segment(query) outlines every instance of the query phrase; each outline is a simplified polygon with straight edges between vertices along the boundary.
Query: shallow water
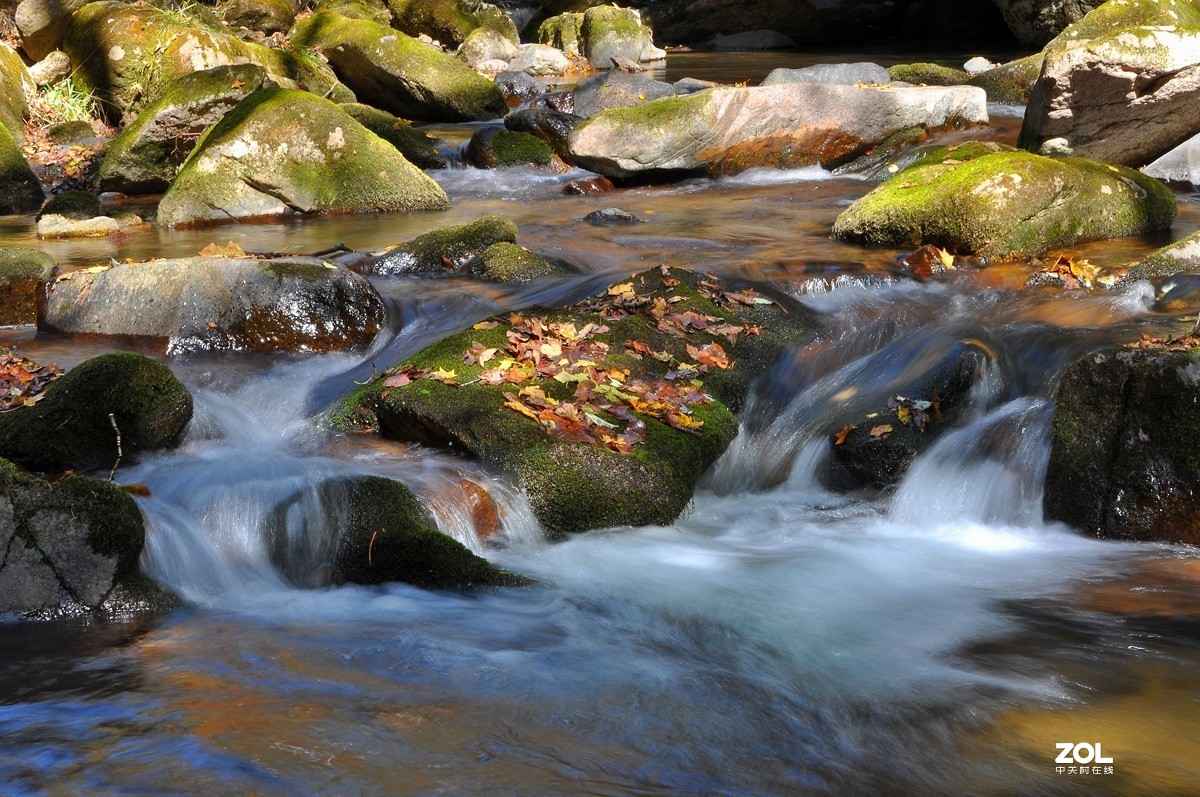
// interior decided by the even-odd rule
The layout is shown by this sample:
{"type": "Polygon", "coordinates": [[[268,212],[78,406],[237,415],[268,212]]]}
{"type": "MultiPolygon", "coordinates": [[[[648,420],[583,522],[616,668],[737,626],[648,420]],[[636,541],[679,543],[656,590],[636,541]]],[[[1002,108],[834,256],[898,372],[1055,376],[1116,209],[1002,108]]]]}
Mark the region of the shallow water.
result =
{"type": "MultiPolygon", "coordinates": [[[[1162,302],[1148,283],[1098,295],[1019,290],[1027,270],[962,271],[943,281],[915,281],[896,268],[897,252],[852,248],[829,239],[830,223],[869,183],[810,170],[767,172],[582,198],[560,194],[568,175],[459,169],[436,174],[456,204],[444,215],[319,218],[295,224],[230,226],[190,231],[139,230],[118,241],[46,246],[69,264],[194,253],[210,241],[236,240],[250,251],[312,251],[340,242],[366,250],[487,212],[507,214],[522,226],[522,244],[575,265],[575,277],[511,289],[452,277],[379,280],[394,322],[367,354],[287,357],[192,356],[168,361],[197,396],[197,416],[181,449],[122,467],[117,480],[145,483],[153,495],[140,501],[151,526],[142,568],[188,598],[189,609],[127,623],[0,626],[0,791],[5,793],[430,794],[1195,794],[1200,750],[1193,733],[1200,703],[1200,560],[1190,548],[1098,542],[1042,520],[1040,507],[1055,379],[1067,363],[1096,346],[1157,330],[1200,307],[1192,292],[1162,302]],[[608,529],[546,543],[523,498],[482,466],[419,447],[333,434],[320,424],[320,412],[370,372],[498,310],[572,300],[620,275],[658,263],[712,270],[790,294],[822,315],[819,339],[787,354],[757,386],[737,441],[709,473],[689,512],[670,528],[608,529]],[[296,589],[281,575],[262,533],[276,507],[329,475],[378,472],[411,484],[448,532],[498,563],[540,580],[534,589],[456,595],[404,587],[296,589]],[[891,495],[835,495],[820,486],[829,426],[880,400],[969,340],[990,352],[963,422],[922,456],[891,495]],[[487,543],[477,538],[460,484],[464,477],[485,486],[500,507],[501,532],[487,543]],[[1058,741],[1102,743],[1113,774],[1056,773],[1058,741]],[[576,220],[612,204],[646,220],[627,227],[591,227],[576,220]]],[[[100,345],[0,329],[0,341],[68,366],[104,349],[100,345]]],[[[1080,252],[1114,266],[1165,242],[1164,237],[1088,244],[1080,252]]],[[[1195,198],[1183,196],[1174,238],[1200,226],[1195,198]]],[[[29,221],[5,220],[3,241],[30,241],[29,221]]],[[[292,532],[317,534],[327,517],[314,508],[292,532]]],[[[989,134],[1010,141],[1016,126],[1008,119],[989,134]]]]}

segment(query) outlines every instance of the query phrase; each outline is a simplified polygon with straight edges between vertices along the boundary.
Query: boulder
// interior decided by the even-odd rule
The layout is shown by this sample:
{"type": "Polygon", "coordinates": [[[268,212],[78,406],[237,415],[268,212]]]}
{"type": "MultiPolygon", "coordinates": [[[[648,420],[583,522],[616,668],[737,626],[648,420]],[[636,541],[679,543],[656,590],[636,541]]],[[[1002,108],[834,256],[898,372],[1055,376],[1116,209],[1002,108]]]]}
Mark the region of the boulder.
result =
{"type": "Polygon", "coordinates": [[[69,77],[71,72],[70,57],[60,50],[54,50],[28,69],[31,77],[38,88],[43,88],[55,85],[69,77]]]}
{"type": "Polygon", "coordinates": [[[36,89],[35,81],[18,54],[6,45],[0,42],[0,123],[17,143],[23,143],[25,138],[24,121],[29,111],[27,97],[33,94],[36,89]]]}
{"type": "Polygon", "coordinates": [[[818,164],[831,168],[873,148],[899,132],[915,128],[933,129],[988,121],[984,91],[971,87],[876,88],[812,83],[797,83],[751,88],[727,87],[606,111],[576,126],[570,135],[568,162],[610,177],[667,177],[690,174],[726,175],[754,167],[790,168],[818,164]]]}
{"type": "Polygon", "coordinates": [[[625,210],[615,207],[609,207],[586,214],[581,220],[595,226],[604,226],[643,223],[644,220],[625,210]]]}
{"type": "Polygon", "coordinates": [[[611,108],[632,107],[650,101],[674,96],[676,92],[672,84],[628,73],[615,68],[604,73],[586,79],[577,84],[572,92],[575,113],[586,118],[611,108]]]}
{"type": "Polygon", "coordinates": [[[456,51],[457,58],[473,69],[479,69],[485,62],[498,60],[508,64],[518,53],[517,45],[499,32],[487,27],[480,27],[473,31],[456,51]]]}
{"type": "Polygon", "coordinates": [[[553,76],[565,74],[570,69],[570,62],[564,53],[548,45],[536,44],[524,44],[519,47],[516,55],[507,63],[505,71],[513,71],[524,72],[532,76],[553,76]]]}
{"type": "Polygon", "coordinates": [[[778,31],[767,29],[759,29],[746,31],[725,35],[718,34],[709,41],[705,43],[704,48],[718,51],[755,51],[779,49],[789,49],[797,47],[797,43],[789,36],[778,31]]]}
{"type": "Polygon", "coordinates": [[[91,219],[101,214],[101,204],[98,196],[90,192],[77,189],[73,189],[51,196],[43,205],[38,215],[39,220],[47,215],[56,215],[70,219],[79,220],[91,219]]]}
{"type": "Polygon", "coordinates": [[[339,415],[344,425],[379,429],[384,436],[446,447],[478,458],[509,474],[525,494],[544,528],[553,535],[621,525],[670,524],[689,503],[697,480],[733,439],[738,427],[730,409],[741,405],[751,380],[783,354],[783,342],[801,337],[811,331],[812,317],[796,304],[785,312],[760,294],[740,291],[712,276],[663,267],[639,274],[567,309],[534,308],[520,315],[504,313],[447,338],[408,359],[353,395],[339,415]]]}
{"type": "Polygon", "coordinates": [[[110,468],[118,459],[117,433],[112,424],[119,428],[122,462],[141,452],[170,448],[178,441],[192,416],[193,404],[190,393],[166,366],[140,354],[113,353],[91,358],[50,382],[39,401],[0,414],[0,456],[28,468],[48,472],[110,468]]]}
{"type": "Polygon", "coordinates": [[[79,120],[72,120],[50,124],[45,129],[46,137],[56,145],[65,146],[96,146],[106,142],[96,135],[89,121],[79,120]]]}
{"type": "Polygon", "coordinates": [[[368,347],[385,320],[385,305],[367,279],[314,258],[302,257],[271,259],[220,257],[195,257],[124,264],[65,274],[49,286],[40,328],[66,333],[111,336],[150,342],[173,354],[206,350],[245,351],[327,351],[368,347]]]}
{"type": "Polygon", "coordinates": [[[934,244],[960,252],[970,252],[986,258],[1035,256],[1053,248],[1073,245],[1080,242],[1148,233],[1169,228],[1177,210],[1171,190],[1134,170],[1077,158],[1051,159],[988,142],[938,148],[927,153],[841,213],[834,224],[834,237],[870,245],[911,246],[934,244]]]}
{"type": "Polygon", "coordinates": [[[1000,11],[1009,29],[1022,46],[1036,48],[1041,48],[1071,24],[1079,20],[1101,4],[1104,0],[993,0],[1000,11]]]}
{"type": "Polygon", "coordinates": [[[267,87],[249,96],[204,135],[161,201],[157,218],[160,225],[181,225],[298,213],[404,211],[446,209],[450,204],[441,188],[393,147],[363,127],[335,103],[301,91],[267,87]]]}
{"type": "Polygon", "coordinates": [[[537,42],[553,47],[561,51],[569,58],[583,58],[583,46],[581,42],[581,30],[583,22],[583,13],[565,13],[547,19],[537,28],[537,42]]]}
{"type": "Polygon", "coordinates": [[[287,33],[294,24],[297,9],[291,0],[226,0],[221,5],[221,13],[224,20],[229,25],[268,34],[287,33]]]}
{"type": "Polygon", "coordinates": [[[132,612],[170,609],[178,601],[140,573],[137,564],[145,541],[144,521],[134,499],[115,485],[77,474],[52,484],[21,470],[0,458],[0,551],[0,619],[57,619],[94,616],[126,616],[132,612]]]}
{"type": "Polygon", "coordinates": [[[795,83],[821,83],[853,86],[860,83],[869,84],[885,84],[896,78],[890,77],[890,70],[870,62],[842,63],[821,64],[799,68],[777,68],[771,71],[760,85],[764,86],[795,83]]]}
{"type": "Polygon", "coordinates": [[[509,105],[517,105],[543,94],[549,90],[549,86],[545,83],[522,71],[503,71],[496,75],[494,83],[501,89],[509,105]]]}
{"type": "Polygon", "coordinates": [[[165,192],[203,132],[218,122],[243,99],[263,85],[267,75],[262,68],[250,63],[218,67],[187,75],[175,82],[108,145],[96,178],[99,190],[133,195],[165,192]]]}
{"type": "Polygon", "coordinates": [[[890,80],[917,85],[932,85],[949,86],[966,84],[972,76],[966,71],[932,63],[897,64],[886,70],[890,80]]]}
{"type": "Polygon", "coordinates": [[[563,194],[570,195],[589,195],[606,193],[615,190],[615,185],[608,178],[593,176],[594,177],[578,178],[567,183],[563,188],[563,194]]]}
{"type": "Polygon", "coordinates": [[[40,182],[31,169],[22,152],[20,146],[4,125],[0,125],[0,215],[33,212],[41,206],[44,195],[40,182]]]}
{"type": "Polygon", "coordinates": [[[381,252],[369,263],[368,272],[380,275],[394,275],[408,273],[439,273],[451,269],[461,269],[471,260],[479,256],[491,245],[502,242],[515,243],[518,232],[517,225],[508,219],[497,216],[484,216],[474,222],[435,230],[381,252]]]}
{"type": "Polygon", "coordinates": [[[353,93],[340,84],[328,66],[318,59],[241,40],[214,26],[188,22],[179,14],[172,14],[144,4],[133,5],[106,0],[89,4],[73,15],[63,48],[71,58],[74,78],[81,89],[94,94],[102,103],[107,115],[128,124],[186,74],[234,64],[254,64],[263,68],[275,83],[292,88],[304,87],[315,94],[341,102],[354,101],[353,93]]]}
{"type": "Polygon", "coordinates": [[[968,84],[984,89],[987,94],[989,102],[1008,105],[1025,106],[1029,101],[1042,69],[1044,57],[1039,53],[1004,64],[969,78],[968,84]]]}
{"type": "Polygon", "coordinates": [[[1138,262],[1127,267],[1122,283],[1141,279],[1162,279],[1181,274],[1200,274],[1200,232],[1196,232],[1182,239],[1155,251],[1138,262]]]}
{"type": "Polygon", "coordinates": [[[21,47],[33,61],[40,61],[57,48],[62,43],[73,13],[84,6],[90,0],[22,0],[17,5],[14,16],[15,22],[21,35],[21,47]]]}
{"type": "Polygon", "coordinates": [[[1200,400],[1200,350],[1154,348],[1109,350],[1088,355],[1067,368],[1058,389],[1044,499],[1045,519],[1064,522],[1086,533],[1104,538],[1200,543],[1200,430],[1195,409],[1200,400]]]}
{"type": "Polygon", "coordinates": [[[529,250],[514,243],[503,242],[490,245],[471,266],[472,274],[495,282],[522,283],[557,273],[559,269],[553,264],[529,250]]]}
{"type": "Polygon", "coordinates": [[[438,150],[435,138],[416,129],[408,123],[386,112],[370,106],[358,103],[341,104],[342,109],[365,128],[393,146],[411,163],[423,169],[444,169],[448,163],[438,150]]]}
{"type": "Polygon", "coordinates": [[[39,238],[44,239],[82,238],[89,237],[105,237],[119,232],[121,225],[116,218],[100,215],[84,219],[76,219],[54,214],[44,214],[37,220],[37,233],[39,238]]]}
{"type": "Polygon", "coordinates": [[[311,47],[323,53],[339,77],[355,92],[371,99],[374,105],[404,118],[457,122],[498,118],[508,110],[503,95],[495,85],[453,57],[429,47],[408,36],[371,21],[350,19],[325,11],[306,20],[293,31],[292,41],[296,46],[311,47]]]}
{"type": "Polygon", "coordinates": [[[465,152],[465,159],[469,164],[478,168],[491,168],[528,165],[549,166],[554,160],[554,153],[546,143],[529,133],[513,132],[501,127],[487,127],[478,129],[473,135],[465,152]]]}
{"type": "Polygon", "coordinates": [[[38,249],[23,247],[1,247],[0,252],[0,326],[36,324],[38,299],[43,286],[52,279],[56,264],[54,258],[38,249]]]}
{"type": "Polygon", "coordinates": [[[1137,167],[1153,161],[1197,133],[1200,114],[1200,6],[1186,0],[1111,0],[1067,29],[1046,47],[1044,67],[1030,99],[1020,137],[1020,145],[1030,151],[1064,153],[1137,167]]]}
{"type": "Polygon", "coordinates": [[[380,476],[363,475],[326,480],[293,496],[278,507],[267,520],[265,534],[273,563],[296,587],[316,587],[345,583],[368,584],[401,582],[427,589],[463,589],[492,586],[524,586],[532,581],[497,568],[449,536],[439,531],[415,495],[403,484],[380,476]]]}
{"type": "Polygon", "coordinates": [[[1200,132],[1141,169],[1147,175],[1168,183],[1195,190],[1200,187],[1200,132]]]}
{"type": "Polygon", "coordinates": [[[584,13],[579,35],[584,57],[596,68],[605,69],[623,62],[636,64],[643,60],[643,53],[653,45],[651,30],[643,24],[638,10],[611,6],[598,6],[587,9],[584,13]]]}
{"type": "Polygon", "coordinates": [[[570,149],[570,138],[575,126],[582,122],[583,118],[570,113],[561,112],[548,107],[517,109],[504,117],[505,128],[517,132],[529,133],[545,141],[560,158],[568,156],[570,149]]]}
{"type": "Polygon", "coordinates": [[[387,4],[393,16],[393,27],[414,38],[424,34],[452,49],[461,45],[470,34],[481,27],[487,27],[499,33],[515,45],[519,40],[515,25],[503,10],[491,5],[470,0],[388,0],[387,4]]]}

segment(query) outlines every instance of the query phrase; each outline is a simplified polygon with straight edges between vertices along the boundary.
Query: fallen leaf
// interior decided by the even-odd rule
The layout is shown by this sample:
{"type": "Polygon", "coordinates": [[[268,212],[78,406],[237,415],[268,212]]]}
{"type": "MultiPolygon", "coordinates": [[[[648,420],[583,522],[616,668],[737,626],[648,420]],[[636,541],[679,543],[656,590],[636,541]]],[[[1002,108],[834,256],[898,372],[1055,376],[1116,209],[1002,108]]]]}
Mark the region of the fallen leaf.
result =
{"type": "Polygon", "coordinates": [[[893,425],[888,424],[873,427],[868,434],[874,439],[881,439],[886,438],[889,434],[893,432],[893,425]]]}
{"type": "Polygon", "coordinates": [[[836,434],[834,446],[839,446],[844,444],[850,433],[858,428],[855,424],[847,424],[836,434]]]}

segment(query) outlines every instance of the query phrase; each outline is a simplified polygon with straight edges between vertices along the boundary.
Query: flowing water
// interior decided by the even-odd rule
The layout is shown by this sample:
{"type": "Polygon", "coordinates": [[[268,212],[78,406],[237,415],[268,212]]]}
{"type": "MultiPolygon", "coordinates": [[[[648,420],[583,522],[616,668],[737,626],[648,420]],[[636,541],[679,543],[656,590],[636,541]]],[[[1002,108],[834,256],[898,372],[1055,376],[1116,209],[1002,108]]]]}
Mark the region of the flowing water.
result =
{"type": "MultiPolygon", "coordinates": [[[[1094,541],[1042,520],[1040,483],[1047,464],[1055,380],[1067,363],[1097,346],[1153,331],[1200,307],[1190,282],[1161,297],[1147,283],[1096,295],[1018,290],[1029,272],[1003,267],[924,283],[900,272],[894,251],[864,251],[829,239],[833,218],[870,184],[808,168],[583,197],[560,194],[570,175],[457,169],[436,175],[456,203],[445,215],[334,218],[178,232],[145,229],[113,241],[46,245],[69,267],[103,260],[191,254],[211,240],[235,240],[251,251],[313,251],[337,242],[368,249],[493,211],[518,221],[525,245],[573,264],[578,276],[513,289],[454,277],[379,279],[394,322],[367,354],[306,357],[191,356],[167,361],[196,394],[197,414],[180,449],[122,467],[117,480],[147,484],[144,570],[188,599],[188,608],[160,617],[95,624],[0,625],[0,794],[946,794],[1195,794],[1200,788],[1200,611],[1200,558],[1184,547],[1094,541]],[[575,300],[621,275],[659,263],[706,269],[791,294],[823,317],[819,338],[788,353],[755,387],[736,442],[707,475],[691,509],[670,528],[608,529],[547,543],[522,496],[480,465],[416,446],[335,434],[321,424],[321,413],[359,380],[446,334],[500,310],[575,300]],[[297,589],[275,567],[262,528],[288,500],[289,564],[316,568],[335,508],[316,503],[309,488],[333,474],[386,474],[414,487],[445,531],[500,565],[538,578],[536,588],[458,595],[399,586],[297,589]],[[891,494],[834,494],[823,488],[830,425],[852,418],[969,344],[987,352],[960,424],[921,456],[891,494]],[[1101,743],[1113,773],[1055,772],[1056,742],[1101,743]],[[485,542],[476,533],[462,479],[484,485],[499,506],[500,533],[485,542]],[[578,218],[615,204],[646,220],[630,227],[591,227],[578,218]]],[[[1104,265],[1119,264],[1200,226],[1200,205],[1185,195],[1173,236],[1091,244],[1081,251],[1104,265]]],[[[69,366],[104,348],[22,330],[0,331],[0,341],[69,366]]],[[[32,241],[28,222],[10,220],[0,233],[5,243],[32,241]]],[[[1011,141],[1017,121],[1007,118],[985,134],[1011,141]]]]}

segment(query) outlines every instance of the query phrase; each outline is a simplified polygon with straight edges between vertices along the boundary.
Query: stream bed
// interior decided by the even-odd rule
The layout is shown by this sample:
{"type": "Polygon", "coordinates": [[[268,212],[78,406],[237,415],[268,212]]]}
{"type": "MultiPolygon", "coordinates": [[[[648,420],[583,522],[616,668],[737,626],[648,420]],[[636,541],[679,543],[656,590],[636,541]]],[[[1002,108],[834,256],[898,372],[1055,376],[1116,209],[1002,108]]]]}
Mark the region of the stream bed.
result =
{"type": "MultiPolygon", "coordinates": [[[[445,214],[335,217],[182,231],[138,229],[119,239],[44,245],[67,269],[115,259],[192,255],[209,242],[233,240],[249,251],[313,251],[338,243],[369,250],[493,212],[518,222],[523,246],[572,264],[579,274],[512,288],[458,277],[376,278],[392,321],[368,353],[293,357],[210,354],[165,359],[196,395],[196,416],[180,449],[121,467],[117,481],[145,483],[148,536],[142,569],[186,598],[188,609],[127,622],[0,625],[0,794],[648,794],[1195,795],[1200,776],[1200,557],[1189,547],[1096,541],[1042,520],[1040,484],[1047,464],[1055,382],[1068,363],[1101,345],[1132,340],[1200,309],[1195,293],[1159,297],[1148,283],[1096,294],[1021,289],[1028,273],[1007,266],[923,282],[901,272],[895,250],[865,250],[830,239],[832,220],[871,184],[814,169],[769,171],[584,197],[562,195],[562,184],[585,173],[457,169],[433,173],[455,203],[445,214]],[[725,275],[790,294],[823,317],[819,340],[791,352],[755,386],[737,440],[706,476],[690,510],[671,527],[607,529],[549,543],[522,496],[481,465],[425,448],[331,432],[321,415],[359,381],[439,338],[502,310],[576,301],[621,276],[662,263],[725,275]],[[537,587],[460,595],[399,586],[298,590],[271,566],[261,525],[282,501],[334,474],[386,474],[409,484],[426,502],[443,530],[503,567],[537,578],[537,587]],[[992,352],[963,424],[924,453],[892,494],[830,494],[817,479],[830,445],[824,430],[847,413],[848,396],[883,396],[968,339],[992,352]],[[500,509],[500,534],[479,540],[461,481],[483,483],[500,509]],[[1057,772],[1058,742],[1100,744],[1112,770],[1057,772]],[[643,218],[643,224],[596,228],[578,219],[612,204],[643,218]]],[[[1171,236],[1092,243],[1074,250],[1104,266],[1126,262],[1200,227],[1200,201],[1184,194],[1171,236]]],[[[66,367],[113,347],[15,329],[0,330],[0,343],[66,367]]],[[[739,81],[784,62],[674,56],[666,70],[739,81]]],[[[1013,141],[1020,119],[1000,114],[988,130],[954,134],[1013,141]]],[[[0,219],[4,244],[35,242],[30,220],[0,219]]]]}

